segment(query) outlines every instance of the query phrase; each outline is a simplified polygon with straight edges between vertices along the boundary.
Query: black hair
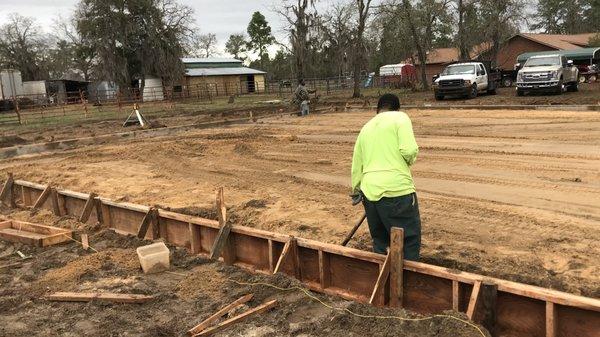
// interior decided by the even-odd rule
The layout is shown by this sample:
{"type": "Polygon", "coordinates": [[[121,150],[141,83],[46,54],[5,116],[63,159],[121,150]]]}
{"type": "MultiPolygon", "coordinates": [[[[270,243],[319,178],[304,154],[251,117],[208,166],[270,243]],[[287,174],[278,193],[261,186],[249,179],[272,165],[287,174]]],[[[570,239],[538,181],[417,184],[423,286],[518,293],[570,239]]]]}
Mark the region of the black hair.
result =
{"type": "Polygon", "coordinates": [[[378,101],[377,108],[377,113],[381,112],[384,108],[387,111],[398,111],[400,107],[400,102],[398,97],[394,94],[393,94],[388,93],[381,96],[380,97],[378,101]]]}

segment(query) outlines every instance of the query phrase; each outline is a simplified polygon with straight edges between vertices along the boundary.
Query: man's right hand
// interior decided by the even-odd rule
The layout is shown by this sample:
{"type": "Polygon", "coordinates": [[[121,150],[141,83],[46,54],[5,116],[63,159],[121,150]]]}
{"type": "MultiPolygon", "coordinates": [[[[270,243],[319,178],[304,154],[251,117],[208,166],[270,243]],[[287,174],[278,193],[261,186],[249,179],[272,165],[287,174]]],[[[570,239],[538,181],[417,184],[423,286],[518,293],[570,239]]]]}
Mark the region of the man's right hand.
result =
{"type": "Polygon", "coordinates": [[[350,196],[352,199],[352,205],[354,206],[362,202],[363,198],[363,196],[361,192],[359,191],[358,193],[352,194],[350,196]]]}

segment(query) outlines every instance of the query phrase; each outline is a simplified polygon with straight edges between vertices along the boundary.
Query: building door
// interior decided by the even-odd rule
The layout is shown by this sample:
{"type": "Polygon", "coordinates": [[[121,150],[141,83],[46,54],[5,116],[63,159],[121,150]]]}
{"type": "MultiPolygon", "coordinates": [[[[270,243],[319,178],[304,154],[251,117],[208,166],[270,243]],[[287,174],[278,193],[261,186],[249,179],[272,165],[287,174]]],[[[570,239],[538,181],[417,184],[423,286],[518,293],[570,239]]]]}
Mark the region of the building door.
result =
{"type": "Polygon", "coordinates": [[[255,80],[254,75],[248,75],[246,79],[246,81],[247,89],[248,93],[254,93],[256,88],[255,85],[255,80]]]}

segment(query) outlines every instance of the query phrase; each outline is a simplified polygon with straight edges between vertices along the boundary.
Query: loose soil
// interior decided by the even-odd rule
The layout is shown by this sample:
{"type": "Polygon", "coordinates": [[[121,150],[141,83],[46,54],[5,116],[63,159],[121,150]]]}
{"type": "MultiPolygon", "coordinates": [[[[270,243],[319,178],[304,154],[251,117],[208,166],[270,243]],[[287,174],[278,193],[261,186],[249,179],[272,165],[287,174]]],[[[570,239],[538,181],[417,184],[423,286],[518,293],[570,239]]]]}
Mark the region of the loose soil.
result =
{"type": "MultiPolygon", "coordinates": [[[[421,151],[413,172],[419,197],[423,226],[422,261],[594,297],[600,297],[600,244],[598,240],[600,223],[600,113],[585,111],[493,110],[409,110],[421,151]]],[[[372,117],[373,112],[361,112],[261,119],[256,123],[185,132],[174,136],[103,145],[4,161],[0,166],[2,172],[15,172],[18,178],[44,183],[52,181],[65,188],[85,192],[95,192],[112,199],[166,207],[191,214],[214,217],[214,190],[224,185],[228,213],[234,223],[338,244],[364,211],[359,207],[352,207],[348,196],[350,164],[354,140],[362,125],[372,117]]],[[[349,245],[368,251],[371,247],[367,226],[363,226],[349,245]]]]}
{"type": "MultiPolygon", "coordinates": [[[[477,329],[455,319],[439,317],[412,322],[396,320],[392,325],[390,319],[374,318],[361,318],[341,310],[346,309],[358,314],[376,316],[393,316],[408,318],[422,317],[400,310],[382,309],[322,295],[313,294],[320,300],[338,309],[334,311],[294,288],[300,286],[297,282],[280,274],[272,276],[250,274],[238,269],[192,256],[182,249],[170,246],[172,267],[170,271],[154,274],[143,274],[136,257],[135,247],[150,243],[131,236],[123,236],[108,230],[91,231],[90,244],[99,252],[85,251],[75,242],[42,248],[0,241],[0,265],[18,262],[17,250],[31,257],[19,265],[0,269],[0,336],[22,337],[29,336],[90,336],[94,337],[117,336],[153,337],[160,336],[186,336],[188,330],[234,300],[249,293],[255,294],[251,301],[229,315],[235,315],[274,298],[279,302],[274,309],[236,324],[214,336],[262,336],[267,337],[290,336],[328,336],[339,337],[372,335],[421,337],[425,336],[468,337],[482,336],[477,329]],[[143,304],[120,304],[96,302],[83,303],[49,302],[43,296],[54,291],[82,291],[127,293],[152,295],[155,299],[143,304]],[[256,283],[267,283],[286,290],[280,290],[256,283]]],[[[49,214],[27,218],[24,211],[17,215],[24,220],[53,224],[60,223],[61,219],[49,214]]],[[[17,213],[6,209],[0,209],[0,214],[13,218],[17,213]]],[[[446,314],[464,320],[466,315],[448,311],[446,314]]]]}

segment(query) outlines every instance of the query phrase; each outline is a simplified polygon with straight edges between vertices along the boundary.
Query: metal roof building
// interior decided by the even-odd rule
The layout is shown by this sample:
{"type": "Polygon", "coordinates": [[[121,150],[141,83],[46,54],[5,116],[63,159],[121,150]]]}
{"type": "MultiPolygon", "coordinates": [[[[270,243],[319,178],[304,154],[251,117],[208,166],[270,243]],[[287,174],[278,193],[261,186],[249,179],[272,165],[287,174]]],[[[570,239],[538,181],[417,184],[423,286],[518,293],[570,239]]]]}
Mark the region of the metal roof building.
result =
{"type": "Polygon", "coordinates": [[[266,72],[250,68],[244,66],[241,60],[230,58],[182,58],[185,68],[185,75],[184,84],[188,90],[204,90],[213,95],[227,95],[260,92],[265,90],[265,78],[266,72]]]}

